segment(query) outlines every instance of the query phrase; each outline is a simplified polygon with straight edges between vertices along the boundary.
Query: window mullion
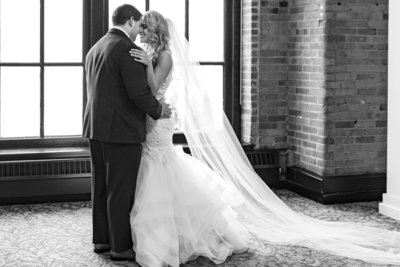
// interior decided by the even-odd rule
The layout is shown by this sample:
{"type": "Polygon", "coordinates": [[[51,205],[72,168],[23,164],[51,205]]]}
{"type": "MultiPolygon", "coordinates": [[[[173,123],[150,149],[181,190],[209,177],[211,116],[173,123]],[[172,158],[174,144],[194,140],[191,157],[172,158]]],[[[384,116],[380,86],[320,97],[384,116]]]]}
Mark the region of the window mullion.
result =
{"type": "Polygon", "coordinates": [[[44,139],[44,85],[44,34],[44,23],[45,23],[44,19],[45,5],[44,0],[40,0],[40,137],[44,139]]]}
{"type": "Polygon", "coordinates": [[[82,4],[83,4],[82,21],[83,25],[82,38],[82,67],[83,74],[82,85],[83,83],[82,92],[82,99],[83,97],[82,106],[82,122],[83,120],[84,114],[87,100],[86,83],[86,78],[85,63],[86,55],[90,48],[90,38],[92,21],[91,12],[91,4],[89,0],[84,0],[82,4]]]}
{"type": "Polygon", "coordinates": [[[185,36],[188,41],[189,41],[189,0],[185,0],[185,36]]]}
{"type": "Polygon", "coordinates": [[[224,66],[225,64],[225,62],[223,61],[199,61],[199,63],[198,61],[199,65],[219,65],[224,66]]]}

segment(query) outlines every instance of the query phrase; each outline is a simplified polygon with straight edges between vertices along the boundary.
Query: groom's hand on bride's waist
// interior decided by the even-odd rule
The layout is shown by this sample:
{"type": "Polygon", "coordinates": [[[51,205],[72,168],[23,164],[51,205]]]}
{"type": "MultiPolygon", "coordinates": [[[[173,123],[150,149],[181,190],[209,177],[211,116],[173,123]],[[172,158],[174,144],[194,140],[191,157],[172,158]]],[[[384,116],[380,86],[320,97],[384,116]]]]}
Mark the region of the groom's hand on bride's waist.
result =
{"type": "Polygon", "coordinates": [[[162,111],[160,119],[166,118],[170,118],[171,117],[171,113],[172,113],[170,105],[164,102],[162,102],[162,111]]]}

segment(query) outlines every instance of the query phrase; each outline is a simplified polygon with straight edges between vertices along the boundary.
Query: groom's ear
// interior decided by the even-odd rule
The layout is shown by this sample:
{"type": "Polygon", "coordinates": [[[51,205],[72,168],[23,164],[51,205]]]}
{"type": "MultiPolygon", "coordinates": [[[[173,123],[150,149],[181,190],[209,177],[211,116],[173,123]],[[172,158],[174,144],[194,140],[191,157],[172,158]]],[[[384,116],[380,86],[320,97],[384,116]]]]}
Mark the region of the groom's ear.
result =
{"type": "Polygon", "coordinates": [[[133,15],[131,18],[130,16],[129,22],[129,26],[132,27],[133,27],[135,21],[133,15]]]}

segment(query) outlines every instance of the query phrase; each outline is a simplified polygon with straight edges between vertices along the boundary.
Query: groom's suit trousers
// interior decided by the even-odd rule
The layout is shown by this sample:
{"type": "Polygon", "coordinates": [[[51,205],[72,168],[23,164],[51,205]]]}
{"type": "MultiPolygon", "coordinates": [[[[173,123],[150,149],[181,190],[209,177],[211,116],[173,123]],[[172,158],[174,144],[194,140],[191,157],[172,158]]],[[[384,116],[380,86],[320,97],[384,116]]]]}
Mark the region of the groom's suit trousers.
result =
{"type": "Polygon", "coordinates": [[[112,143],[89,139],[90,147],[92,158],[92,181],[93,243],[98,244],[110,244],[112,251],[119,252],[133,247],[130,224],[130,214],[134,201],[137,175],[140,164],[142,149],[141,144],[112,143]]]}

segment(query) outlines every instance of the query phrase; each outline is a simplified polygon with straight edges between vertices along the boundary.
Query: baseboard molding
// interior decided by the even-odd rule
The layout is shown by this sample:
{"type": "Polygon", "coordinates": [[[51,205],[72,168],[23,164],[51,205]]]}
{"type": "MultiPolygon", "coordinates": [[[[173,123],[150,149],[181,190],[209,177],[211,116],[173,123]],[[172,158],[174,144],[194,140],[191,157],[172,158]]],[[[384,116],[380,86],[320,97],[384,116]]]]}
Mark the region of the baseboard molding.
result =
{"type": "Polygon", "coordinates": [[[392,218],[400,221],[400,197],[396,196],[386,193],[387,194],[383,194],[383,200],[379,205],[379,212],[382,214],[392,218]]]}
{"type": "MultiPolygon", "coordinates": [[[[366,201],[382,201],[382,194],[386,192],[386,174],[382,174],[349,176],[322,176],[301,168],[293,167],[287,167],[285,174],[286,178],[284,181],[280,180],[280,175],[279,166],[277,162],[258,164],[252,163],[255,170],[258,174],[268,186],[274,189],[281,189],[285,188],[323,204],[342,203],[366,201]]],[[[47,202],[70,201],[90,200],[91,188],[91,176],[90,172],[78,174],[58,175],[58,177],[45,176],[41,177],[0,177],[0,205],[47,202]]],[[[381,206],[387,210],[390,206],[385,203],[381,206]]],[[[245,153],[249,154],[254,153],[250,150],[245,153]]],[[[191,153],[186,148],[185,153],[191,153]]]]}
{"type": "Polygon", "coordinates": [[[254,168],[255,171],[266,184],[272,189],[282,189],[282,185],[280,184],[279,175],[279,167],[275,167],[271,168],[254,168]]]}
{"type": "MultiPolygon", "coordinates": [[[[254,169],[270,188],[280,189],[285,188],[293,191],[301,195],[323,204],[344,203],[366,201],[381,201],[383,193],[386,191],[386,174],[351,176],[325,177],[303,169],[292,167],[288,167],[286,173],[286,179],[283,181],[279,180],[279,168],[274,168],[254,169]]],[[[91,179],[89,175],[82,177],[60,178],[58,177],[42,179],[6,180],[0,181],[0,205],[53,202],[90,200],[91,190],[91,179]]],[[[400,209],[387,200],[380,204],[383,214],[396,218],[400,218],[400,209]]]]}
{"type": "Polygon", "coordinates": [[[367,201],[378,201],[382,200],[382,196],[386,191],[386,174],[351,175],[345,176],[322,176],[301,168],[293,167],[287,167],[286,180],[282,182],[284,187],[306,197],[323,204],[345,203],[367,201]]]}
{"type": "Polygon", "coordinates": [[[6,180],[0,181],[0,205],[21,204],[51,202],[74,201],[90,200],[91,192],[91,177],[85,176],[84,177],[62,178],[58,177],[42,179],[37,178],[28,180],[27,179],[21,180],[6,180]]]}
{"type": "Polygon", "coordinates": [[[86,193],[84,194],[78,194],[60,195],[56,195],[34,196],[19,197],[13,198],[0,198],[0,205],[6,205],[27,204],[50,203],[53,202],[66,202],[83,201],[87,201],[91,200],[91,195],[90,193],[86,193]]]}

